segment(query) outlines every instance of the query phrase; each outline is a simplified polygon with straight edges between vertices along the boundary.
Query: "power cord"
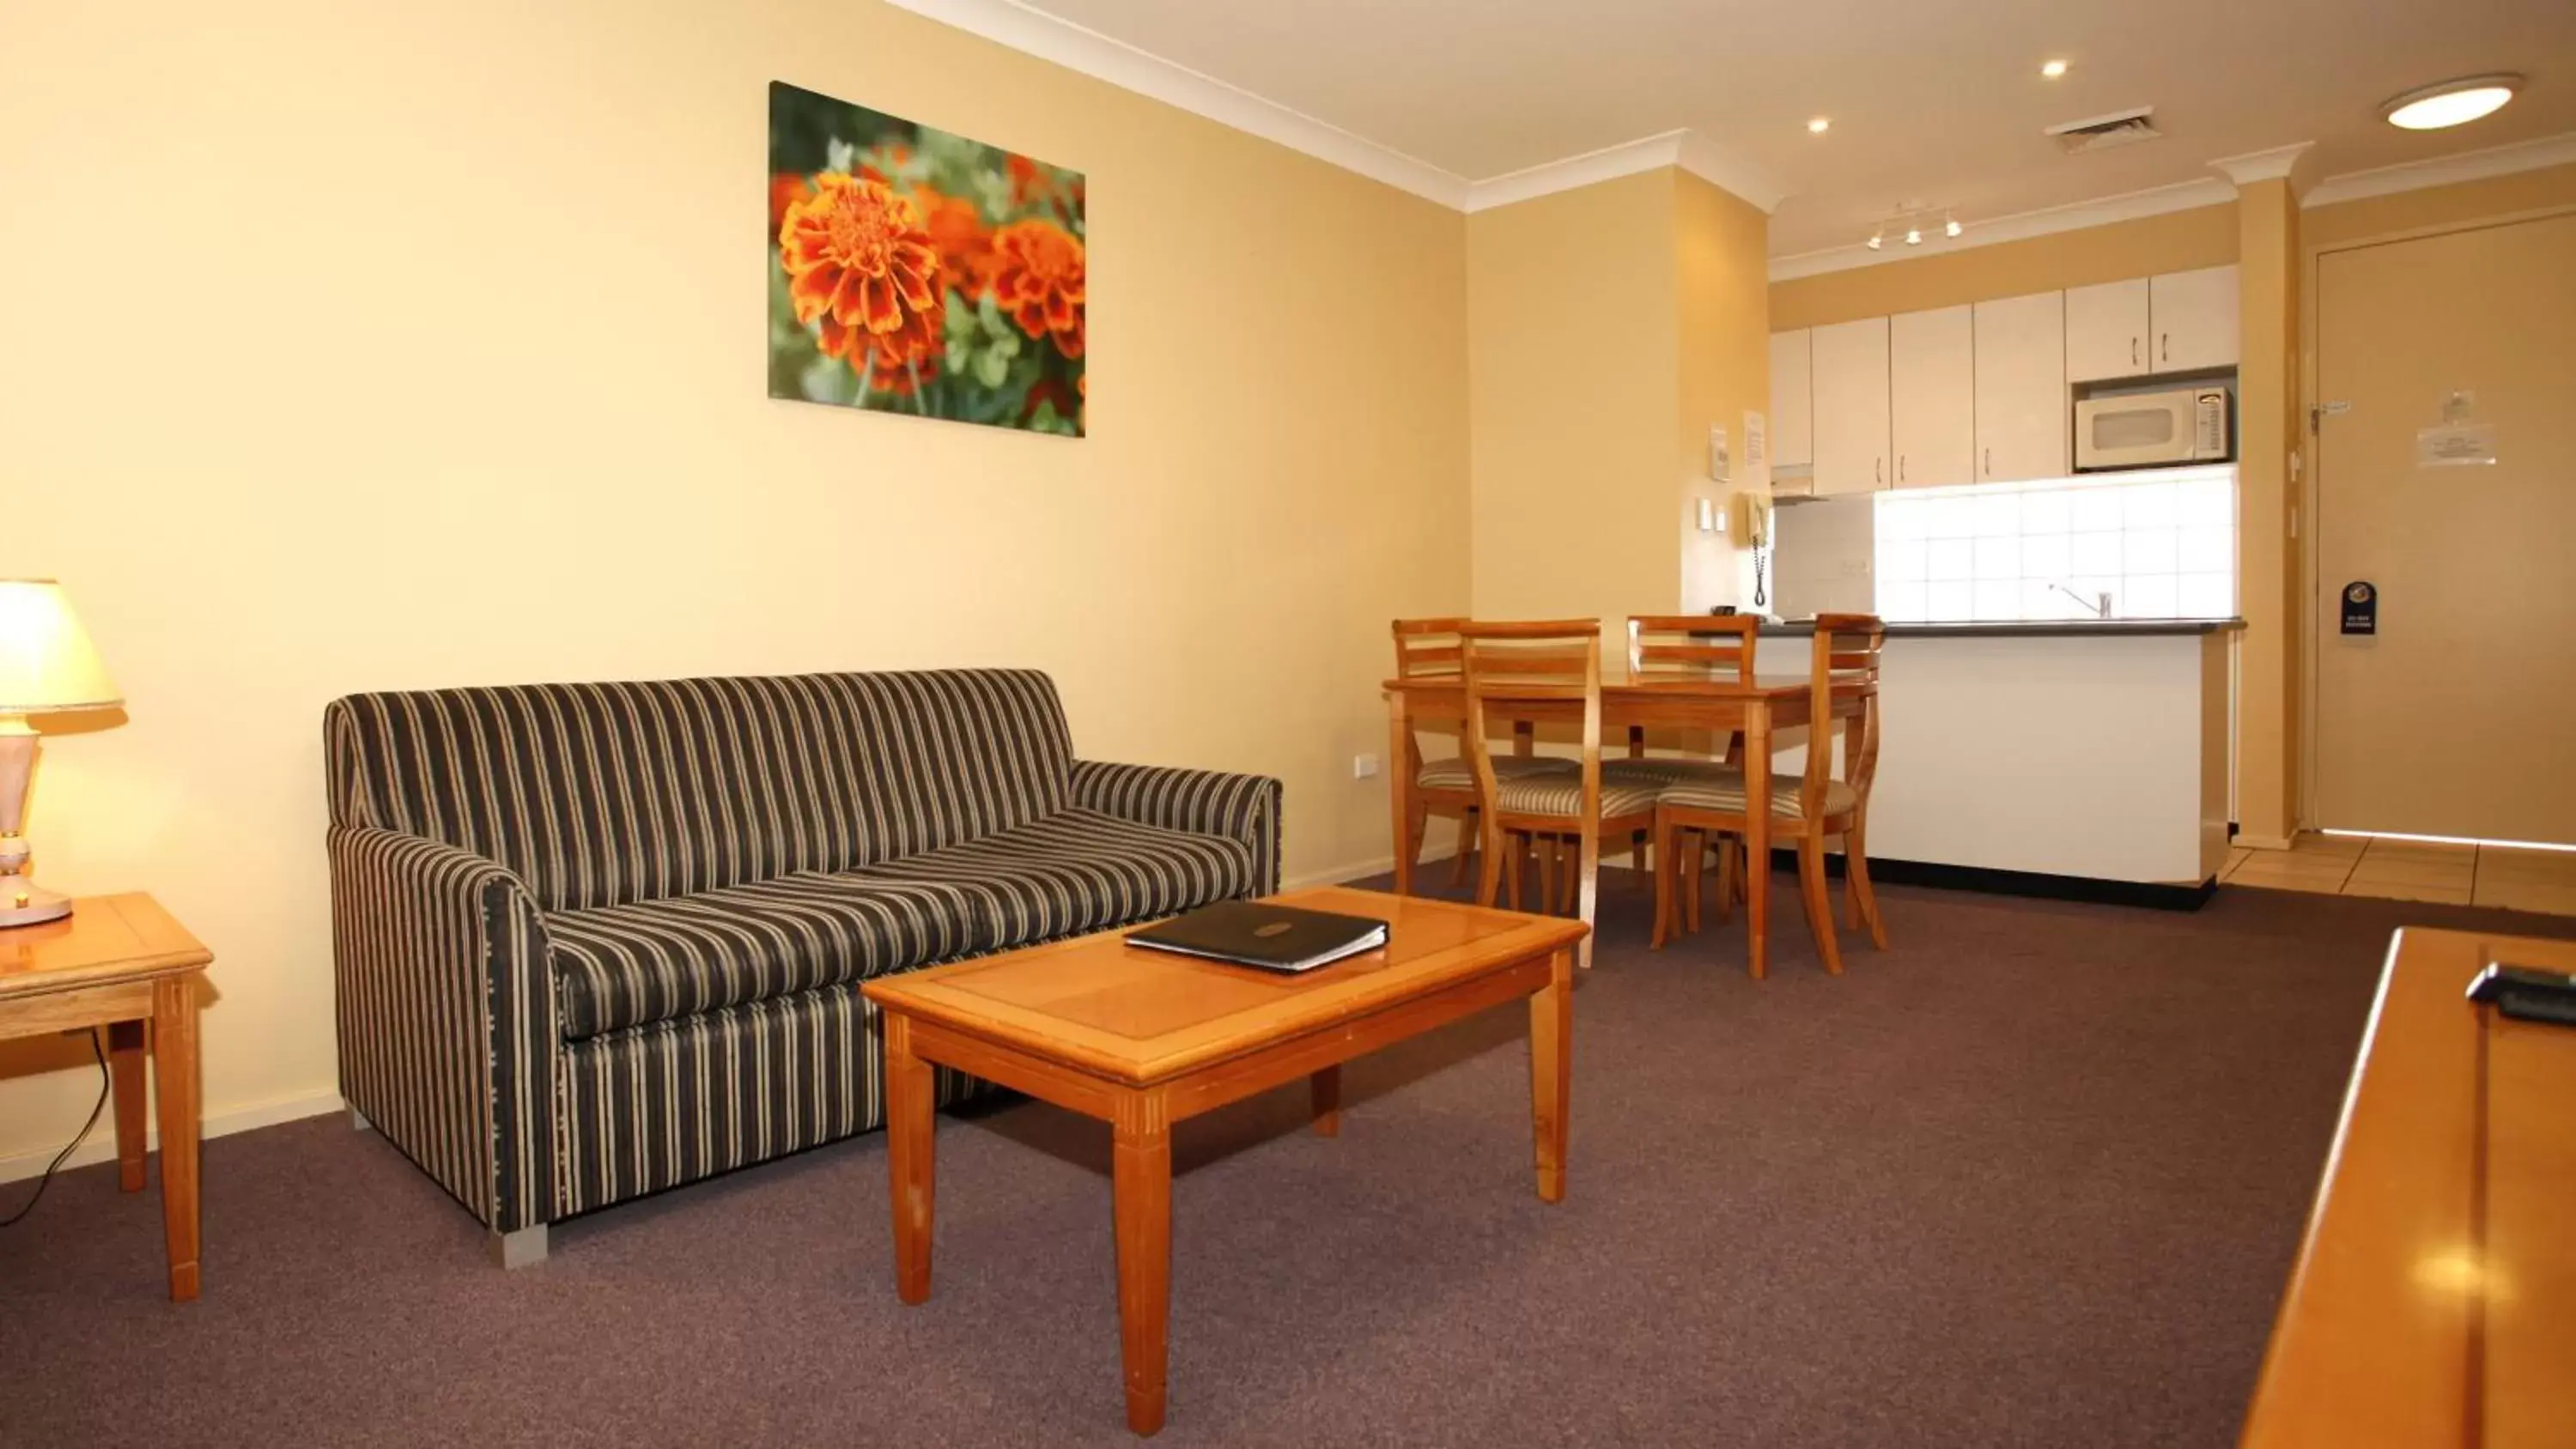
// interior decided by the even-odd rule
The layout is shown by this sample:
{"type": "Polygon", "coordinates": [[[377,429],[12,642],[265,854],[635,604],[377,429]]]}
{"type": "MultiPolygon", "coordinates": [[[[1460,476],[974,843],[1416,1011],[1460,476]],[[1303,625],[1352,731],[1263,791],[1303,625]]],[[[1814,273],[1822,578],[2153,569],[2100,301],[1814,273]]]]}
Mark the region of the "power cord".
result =
{"type": "Polygon", "coordinates": [[[12,1227],[32,1212],[63,1162],[79,1147],[96,1125],[110,1094],[111,1082],[107,1065],[99,1041],[97,1028],[92,1028],[88,1034],[100,1073],[101,1083],[97,1100],[87,1121],[70,1143],[48,1164],[28,1201],[15,1213],[0,1221],[0,1228],[12,1227]]]}

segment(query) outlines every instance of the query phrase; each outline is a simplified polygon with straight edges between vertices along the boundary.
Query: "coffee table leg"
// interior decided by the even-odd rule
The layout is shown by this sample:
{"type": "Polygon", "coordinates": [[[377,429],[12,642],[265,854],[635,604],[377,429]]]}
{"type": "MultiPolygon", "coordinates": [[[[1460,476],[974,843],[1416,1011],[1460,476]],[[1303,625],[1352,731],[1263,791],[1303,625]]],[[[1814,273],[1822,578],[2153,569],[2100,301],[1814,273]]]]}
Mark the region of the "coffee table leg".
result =
{"type": "Polygon", "coordinates": [[[192,972],[154,982],[153,1062],[159,1119],[161,1168],[171,1301],[195,1301],[200,1289],[199,1098],[197,975],[192,972]]]}
{"type": "Polygon", "coordinates": [[[1127,1420],[1132,1432],[1148,1437],[1159,1431],[1165,1420],[1170,1269],[1171,1197],[1170,1137],[1165,1105],[1159,1096],[1140,1095],[1121,1102],[1114,1128],[1114,1211],[1127,1420]]]}
{"type": "Polygon", "coordinates": [[[934,1215],[934,1098],[932,1066],[915,1054],[910,1041],[910,1019],[890,1011],[883,1016],[887,1105],[888,1154],[899,1300],[917,1305],[929,1297],[934,1215]]]}
{"type": "Polygon", "coordinates": [[[1310,1078],[1314,1130],[1318,1136],[1337,1137],[1340,1127],[1341,1067],[1333,1066],[1316,1071],[1310,1078]]]}
{"type": "Polygon", "coordinates": [[[1552,955],[1550,984],[1532,995],[1530,1044],[1533,1118],[1539,1197],[1549,1203],[1563,1200],[1570,1107],[1573,954],[1561,949],[1552,955]]]}
{"type": "Polygon", "coordinates": [[[109,1026],[109,1055],[114,1103],[116,1141],[120,1166],[120,1189],[128,1193],[140,1191],[146,1182],[148,1092],[146,1082],[146,1024],[140,1020],[115,1022],[109,1026]]]}

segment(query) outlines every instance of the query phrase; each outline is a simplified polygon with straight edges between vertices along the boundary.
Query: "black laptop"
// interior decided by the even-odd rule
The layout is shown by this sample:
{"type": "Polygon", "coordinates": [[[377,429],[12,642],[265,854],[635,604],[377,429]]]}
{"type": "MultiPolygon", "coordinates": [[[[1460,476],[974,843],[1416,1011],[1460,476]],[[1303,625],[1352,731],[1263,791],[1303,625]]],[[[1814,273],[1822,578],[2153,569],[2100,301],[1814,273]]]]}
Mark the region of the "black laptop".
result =
{"type": "Polygon", "coordinates": [[[1388,944],[1388,925],[1383,920],[1234,899],[1214,904],[1130,933],[1125,939],[1133,946],[1288,973],[1310,970],[1388,944]]]}

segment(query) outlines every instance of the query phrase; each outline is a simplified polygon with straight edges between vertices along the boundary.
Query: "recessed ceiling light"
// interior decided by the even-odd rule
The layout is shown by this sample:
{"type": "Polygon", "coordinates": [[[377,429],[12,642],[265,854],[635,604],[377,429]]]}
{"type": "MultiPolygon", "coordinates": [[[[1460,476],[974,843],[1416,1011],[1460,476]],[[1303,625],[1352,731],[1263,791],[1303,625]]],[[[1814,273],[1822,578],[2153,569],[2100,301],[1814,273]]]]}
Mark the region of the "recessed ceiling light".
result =
{"type": "Polygon", "coordinates": [[[2068,62],[2062,59],[2052,59],[2042,63],[2041,72],[2044,77],[2053,79],[2062,77],[2068,72],[2068,62]]]}
{"type": "Polygon", "coordinates": [[[1812,134],[1824,135],[1830,128],[1830,119],[1822,116],[1811,118],[1806,124],[1806,129],[1812,134]]]}
{"type": "Polygon", "coordinates": [[[2383,117],[2391,124],[2410,130],[2434,130],[2458,125],[2490,115],[2512,99],[2523,78],[2513,74],[2490,74],[2459,79],[2415,90],[2391,99],[2382,108],[2383,117]]]}

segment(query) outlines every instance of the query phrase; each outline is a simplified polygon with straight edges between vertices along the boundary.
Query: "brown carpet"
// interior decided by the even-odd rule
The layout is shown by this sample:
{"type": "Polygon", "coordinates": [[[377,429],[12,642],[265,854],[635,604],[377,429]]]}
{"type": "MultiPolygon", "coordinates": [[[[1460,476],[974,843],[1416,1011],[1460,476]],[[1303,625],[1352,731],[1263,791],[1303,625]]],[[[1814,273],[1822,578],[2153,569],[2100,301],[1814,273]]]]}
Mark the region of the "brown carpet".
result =
{"type": "MultiPolygon", "coordinates": [[[[2331,1129],[2389,931],[2405,922],[2570,935],[2569,920],[2235,888],[2194,916],[1887,888],[1894,952],[1852,951],[1848,977],[1825,979],[1793,919],[1769,983],[1746,980],[1732,931],[1650,955],[1637,894],[1610,894],[1599,966],[1579,992],[1571,1194],[1552,1209],[1533,1196],[1521,1014],[1508,1010],[1354,1066],[1344,1136],[1328,1142],[1298,1132],[1299,1094],[1274,1094],[1181,1127],[1169,1444],[1181,1445],[2222,1445],[2233,1440],[2331,1129]]],[[[382,1140],[327,1117],[215,1141],[205,1152],[206,1297],[186,1309],[164,1303],[156,1199],[119,1197],[110,1165],[71,1173],[0,1247],[0,1437],[13,1444],[1122,1444],[1105,1132],[1023,1101],[941,1127],[935,1296],[904,1310],[891,1283],[882,1137],[873,1135],[557,1227],[548,1265],[510,1276],[486,1266],[479,1227],[382,1140]]]]}

